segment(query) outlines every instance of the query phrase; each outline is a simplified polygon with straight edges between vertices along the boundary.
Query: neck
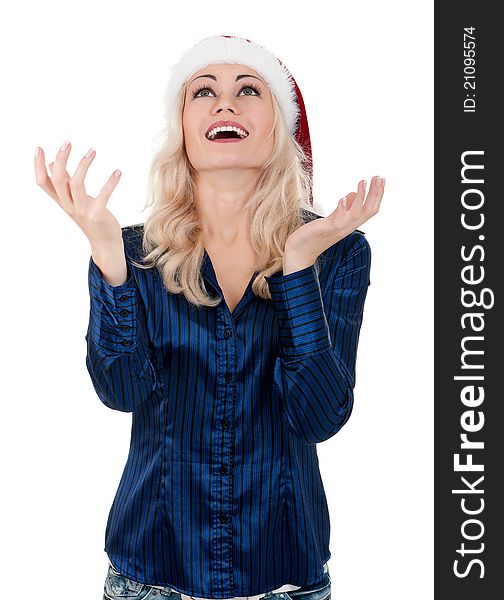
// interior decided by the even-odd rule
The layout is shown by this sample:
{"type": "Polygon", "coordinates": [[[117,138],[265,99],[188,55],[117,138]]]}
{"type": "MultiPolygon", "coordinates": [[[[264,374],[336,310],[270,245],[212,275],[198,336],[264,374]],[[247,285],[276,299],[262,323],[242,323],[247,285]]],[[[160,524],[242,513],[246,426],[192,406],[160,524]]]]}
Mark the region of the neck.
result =
{"type": "Polygon", "coordinates": [[[195,199],[203,233],[205,239],[218,242],[231,243],[239,237],[248,234],[248,219],[244,208],[247,200],[257,183],[257,171],[253,169],[221,169],[209,171],[198,171],[195,186],[196,190],[195,199]]]}

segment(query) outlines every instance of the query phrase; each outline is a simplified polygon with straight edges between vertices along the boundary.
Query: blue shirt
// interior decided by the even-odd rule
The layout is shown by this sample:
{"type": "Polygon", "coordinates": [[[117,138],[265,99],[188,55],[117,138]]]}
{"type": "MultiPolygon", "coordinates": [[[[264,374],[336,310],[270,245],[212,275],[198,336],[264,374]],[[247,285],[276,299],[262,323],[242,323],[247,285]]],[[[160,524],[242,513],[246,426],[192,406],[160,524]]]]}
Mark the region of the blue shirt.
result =
{"type": "MultiPolygon", "coordinates": [[[[219,306],[197,308],[181,294],[168,293],[157,269],[140,269],[131,264],[131,258],[140,261],[143,224],[122,228],[129,279],[120,286],[108,285],[91,256],[89,264],[90,308],[86,364],[100,402],[111,409],[132,413],[131,443],[125,467],[108,517],[104,550],[117,570],[138,582],[171,587],[177,591],[206,599],[256,595],[289,584],[303,586],[322,581],[329,552],[330,525],[328,507],[319,468],[316,444],[332,438],[348,420],[352,411],[357,347],[370,275],[371,251],[364,233],[358,229],[326,250],[313,265],[284,276],[281,270],[266,278],[272,297],[270,301],[255,296],[251,289],[253,278],[232,314],[226,303],[209,256],[205,250],[202,274],[208,292],[223,298],[219,306]]],[[[306,220],[323,217],[302,209],[306,220]]]]}

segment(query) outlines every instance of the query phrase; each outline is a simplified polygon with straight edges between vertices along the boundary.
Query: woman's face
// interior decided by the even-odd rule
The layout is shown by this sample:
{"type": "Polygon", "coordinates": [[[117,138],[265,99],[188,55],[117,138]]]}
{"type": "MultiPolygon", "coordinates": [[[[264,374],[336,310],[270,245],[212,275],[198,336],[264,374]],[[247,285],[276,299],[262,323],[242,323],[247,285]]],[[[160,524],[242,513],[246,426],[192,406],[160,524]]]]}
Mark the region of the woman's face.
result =
{"type": "Polygon", "coordinates": [[[272,152],[274,143],[274,133],[272,129],[274,117],[272,97],[268,86],[255,70],[239,64],[216,64],[206,66],[191,75],[185,97],[183,113],[183,127],[186,151],[192,165],[197,171],[230,168],[260,168],[272,152]],[[219,125],[219,121],[233,121],[241,131],[224,134],[212,132],[219,125]]]}

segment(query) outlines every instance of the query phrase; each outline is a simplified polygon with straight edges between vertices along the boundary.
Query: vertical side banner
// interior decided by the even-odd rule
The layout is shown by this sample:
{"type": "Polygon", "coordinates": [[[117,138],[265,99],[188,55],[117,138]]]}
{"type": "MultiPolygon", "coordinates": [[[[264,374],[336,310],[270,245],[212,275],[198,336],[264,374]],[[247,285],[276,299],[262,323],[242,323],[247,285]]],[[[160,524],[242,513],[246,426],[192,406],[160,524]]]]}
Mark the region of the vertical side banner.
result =
{"type": "Polygon", "coordinates": [[[502,597],[504,569],[503,533],[504,489],[504,393],[498,377],[504,373],[502,302],[502,279],[504,275],[504,243],[502,178],[504,171],[502,100],[498,92],[502,70],[502,51],[496,3],[463,1],[453,4],[437,2],[435,6],[435,306],[435,545],[435,598],[441,600],[448,598],[488,600],[502,597]]]}

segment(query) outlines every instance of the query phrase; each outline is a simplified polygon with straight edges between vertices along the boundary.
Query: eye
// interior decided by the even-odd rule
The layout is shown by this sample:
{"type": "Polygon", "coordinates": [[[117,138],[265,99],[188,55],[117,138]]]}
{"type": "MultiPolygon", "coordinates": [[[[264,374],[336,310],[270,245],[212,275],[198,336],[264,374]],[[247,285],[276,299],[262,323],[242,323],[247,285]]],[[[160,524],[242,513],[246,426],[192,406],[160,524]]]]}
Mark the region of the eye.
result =
{"type": "MultiPolygon", "coordinates": [[[[199,96],[200,92],[205,91],[210,91],[213,93],[214,93],[213,89],[210,87],[206,85],[205,85],[201,87],[192,92],[192,97],[194,98],[198,96],[199,96]]],[[[201,96],[204,97],[206,96],[201,96]]]]}
{"type": "MultiPolygon", "coordinates": [[[[253,84],[244,84],[240,89],[240,94],[243,90],[248,89],[250,89],[254,91],[256,95],[261,95],[261,91],[259,87],[253,84]]],[[[251,95],[249,94],[244,94],[247,95],[251,95]]]]}

